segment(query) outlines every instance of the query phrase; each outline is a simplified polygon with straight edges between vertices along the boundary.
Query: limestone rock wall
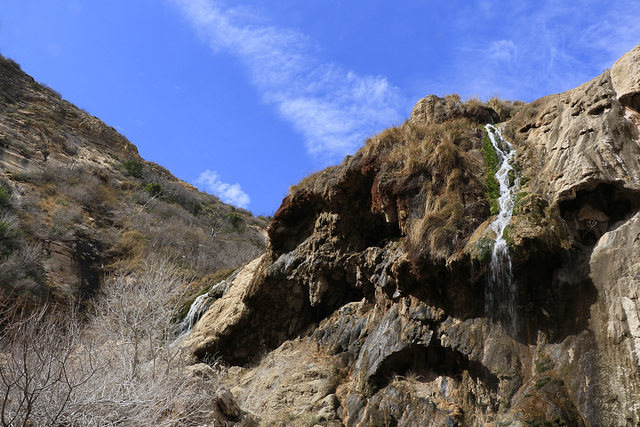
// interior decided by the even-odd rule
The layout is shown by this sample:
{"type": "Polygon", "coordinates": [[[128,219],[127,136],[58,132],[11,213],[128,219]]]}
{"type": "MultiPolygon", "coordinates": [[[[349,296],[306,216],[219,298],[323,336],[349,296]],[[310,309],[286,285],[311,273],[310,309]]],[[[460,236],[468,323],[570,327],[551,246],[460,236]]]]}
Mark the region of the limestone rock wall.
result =
{"type": "MultiPolygon", "coordinates": [[[[488,263],[482,256],[489,218],[487,205],[474,196],[486,190],[471,175],[483,173],[476,119],[468,120],[462,106],[432,96],[420,101],[405,126],[386,133],[338,166],[325,170],[302,183],[285,199],[269,231],[270,242],[266,255],[248,266],[227,295],[213,305],[186,343],[195,357],[218,356],[241,368],[231,368],[241,379],[233,393],[266,424],[273,422],[273,408],[291,407],[324,425],[520,425],[623,426],[640,424],[640,319],[638,299],[640,280],[640,142],[638,102],[640,95],[639,46],[594,80],[568,92],[545,97],[526,106],[504,126],[504,132],[518,148],[518,163],[527,182],[521,189],[509,234],[515,295],[516,324],[509,324],[486,308],[488,263]],[[416,232],[411,219],[426,225],[418,236],[432,239],[434,233],[442,233],[447,251],[424,251],[415,257],[416,232]],[[268,394],[257,380],[269,366],[277,366],[284,378],[272,379],[278,393],[268,394]],[[393,156],[394,145],[403,144],[413,156],[434,148],[424,164],[410,168],[411,157],[393,156]],[[466,188],[464,199],[432,188],[466,188]],[[451,206],[457,206],[467,220],[454,222],[449,215],[451,206]],[[309,364],[289,363],[291,373],[280,367],[292,354],[309,364]],[[427,149],[423,132],[442,132],[427,149]],[[332,371],[331,376],[317,373],[318,365],[332,371]],[[450,232],[457,223],[465,227],[450,232]]],[[[495,116],[484,110],[482,122],[495,116]]]]}

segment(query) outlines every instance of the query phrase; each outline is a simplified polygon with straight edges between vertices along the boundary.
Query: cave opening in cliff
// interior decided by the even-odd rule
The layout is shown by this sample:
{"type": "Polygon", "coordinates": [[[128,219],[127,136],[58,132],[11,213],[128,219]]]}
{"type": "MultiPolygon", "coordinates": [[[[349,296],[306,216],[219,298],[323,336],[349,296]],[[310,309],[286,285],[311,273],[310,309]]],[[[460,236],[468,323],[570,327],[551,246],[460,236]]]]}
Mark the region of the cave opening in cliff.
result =
{"type": "Polygon", "coordinates": [[[574,231],[583,246],[594,246],[603,234],[615,228],[640,207],[640,194],[636,191],[631,190],[612,183],[599,183],[592,189],[578,190],[574,198],[562,201],[559,206],[562,217],[574,231]]]}
{"type": "Polygon", "coordinates": [[[309,323],[318,325],[323,320],[327,318],[338,309],[352,302],[356,302],[362,300],[364,296],[362,289],[354,287],[343,278],[340,280],[334,280],[330,282],[329,287],[332,291],[326,293],[321,304],[317,306],[309,306],[308,310],[311,314],[309,323]]]}
{"type": "Polygon", "coordinates": [[[379,390],[385,387],[398,376],[415,378],[422,383],[434,382],[438,377],[445,377],[461,381],[466,371],[476,383],[482,383],[491,392],[498,392],[499,378],[480,362],[472,360],[457,350],[444,347],[438,342],[432,342],[428,346],[420,345],[415,345],[394,353],[385,359],[376,373],[372,378],[373,383],[379,390]]]}
{"type": "Polygon", "coordinates": [[[635,93],[626,95],[621,97],[620,99],[620,103],[625,106],[636,111],[636,112],[640,112],[640,93],[635,93]]]}

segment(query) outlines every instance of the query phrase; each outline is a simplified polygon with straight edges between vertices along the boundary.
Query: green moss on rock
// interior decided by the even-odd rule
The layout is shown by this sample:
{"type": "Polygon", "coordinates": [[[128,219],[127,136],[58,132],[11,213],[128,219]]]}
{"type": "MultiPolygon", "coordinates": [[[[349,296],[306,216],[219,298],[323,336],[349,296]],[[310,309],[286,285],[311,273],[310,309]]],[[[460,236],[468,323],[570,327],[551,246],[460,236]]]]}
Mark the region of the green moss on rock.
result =
{"type": "Polygon", "coordinates": [[[471,252],[471,258],[483,263],[490,262],[493,252],[495,241],[487,236],[484,236],[478,239],[471,252]]]}
{"type": "Polygon", "coordinates": [[[485,184],[487,188],[487,196],[490,206],[490,215],[494,215],[498,214],[499,210],[498,202],[497,201],[500,195],[500,191],[499,184],[495,176],[495,174],[499,168],[499,159],[496,151],[491,142],[487,133],[486,132],[483,138],[482,149],[486,169],[485,176],[485,184]]]}

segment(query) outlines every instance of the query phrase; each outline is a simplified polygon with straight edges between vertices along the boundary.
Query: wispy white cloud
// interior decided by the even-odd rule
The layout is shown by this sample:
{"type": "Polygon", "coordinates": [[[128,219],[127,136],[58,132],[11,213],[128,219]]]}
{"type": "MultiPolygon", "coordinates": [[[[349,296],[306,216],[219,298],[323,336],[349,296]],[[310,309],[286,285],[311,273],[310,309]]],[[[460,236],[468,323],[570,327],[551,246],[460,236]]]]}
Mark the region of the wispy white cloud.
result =
{"type": "Polygon", "coordinates": [[[491,43],[488,50],[489,57],[495,60],[502,61],[508,63],[512,62],[515,58],[517,54],[517,48],[515,44],[512,40],[498,40],[491,43]]]}
{"type": "Polygon", "coordinates": [[[201,190],[217,195],[224,202],[243,208],[247,208],[250,203],[250,198],[242,189],[239,183],[232,184],[226,183],[222,181],[220,176],[216,171],[206,170],[199,175],[195,182],[201,190]]]}
{"type": "Polygon", "coordinates": [[[302,32],[270,25],[253,17],[248,9],[224,8],[214,0],[169,0],[180,8],[188,20],[214,51],[224,51],[237,56],[245,67],[251,81],[259,90],[264,102],[274,106],[282,118],[287,121],[304,136],[308,151],[325,163],[337,160],[346,154],[353,152],[362,142],[365,137],[401,119],[400,106],[404,106],[398,90],[383,76],[360,75],[339,65],[318,60],[313,43],[302,32]]]}
{"type": "Polygon", "coordinates": [[[478,94],[482,97],[498,94],[505,97],[532,100],[545,95],[573,88],[593,78],[611,66],[616,59],[640,42],[640,26],[636,24],[640,13],[640,1],[604,3],[598,0],[586,0],[581,2],[550,0],[542,0],[535,4],[512,0],[507,0],[489,10],[482,2],[468,17],[457,22],[460,38],[457,42],[459,49],[451,54],[457,70],[448,77],[448,82],[464,95],[478,94]],[[495,36],[486,32],[487,27],[495,30],[495,36]],[[477,36],[483,30],[482,38],[477,36]]]}

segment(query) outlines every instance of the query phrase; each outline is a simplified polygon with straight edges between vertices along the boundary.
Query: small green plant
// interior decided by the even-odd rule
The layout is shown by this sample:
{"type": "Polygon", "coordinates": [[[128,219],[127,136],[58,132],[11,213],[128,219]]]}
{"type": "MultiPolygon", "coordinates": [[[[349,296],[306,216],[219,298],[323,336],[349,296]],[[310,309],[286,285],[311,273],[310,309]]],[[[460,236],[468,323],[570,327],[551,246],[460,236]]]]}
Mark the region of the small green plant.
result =
{"type": "Polygon", "coordinates": [[[7,190],[4,186],[0,185],[0,206],[6,206],[10,204],[11,196],[10,191],[7,190]]]}
{"type": "Polygon", "coordinates": [[[549,356],[541,353],[536,361],[536,371],[539,373],[543,373],[549,370],[553,369],[554,365],[549,356]]]}
{"type": "Polygon", "coordinates": [[[515,184],[517,177],[517,172],[513,169],[508,170],[509,187],[511,187],[515,184]]]}
{"type": "Polygon", "coordinates": [[[494,240],[488,237],[484,236],[477,240],[475,247],[476,251],[476,256],[477,260],[483,263],[486,263],[490,261],[493,253],[494,245],[494,240]]]}
{"type": "Polygon", "coordinates": [[[140,162],[136,160],[131,159],[124,162],[123,161],[123,166],[126,170],[129,175],[137,178],[141,178],[142,176],[143,168],[143,164],[140,162]]]}
{"type": "Polygon", "coordinates": [[[32,153],[29,149],[25,144],[19,143],[17,146],[19,153],[24,157],[28,159],[32,157],[32,153]]]}
{"type": "Polygon", "coordinates": [[[513,224],[508,224],[505,228],[503,232],[502,237],[504,239],[508,246],[512,247],[514,244],[514,240],[511,234],[511,233],[514,229],[514,228],[513,224]]]}
{"type": "Polygon", "coordinates": [[[12,227],[10,223],[4,222],[0,222],[0,257],[5,257],[9,255],[17,249],[18,249],[20,240],[22,233],[19,229],[12,227]]]}
{"type": "Polygon", "coordinates": [[[29,182],[33,181],[34,176],[28,173],[19,172],[15,172],[10,175],[11,179],[15,181],[22,182],[29,182]]]}
{"type": "Polygon", "coordinates": [[[518,214],[520,208],[520,204],[523,199],[531,193],[525,192],[520,192],[516,194],[514,202],[514,214],[518,214]]]}
{"type": "Polygon", "coordinates": [[[163,190],[160,184],[156,183],[148,183],[144,188],[145,191],[152,197],[158,197],[162,194],[163,190]]]}
{"type": "Polygon", "coordinates": [[[553,377],[549,376],[544,376],[536,381],[535,386],[536,389],[540,389],[553,381],[553,377]]]}
{"type": "Polygon", "coordinates": [[[495,148],[491,142],[487,133],[486,132],[483,141],[482,150],[486,168],[485,182],[487,189],[487,198],[489,199],[490,207],[490,215],[496,215],[499,211],[498,199],[500,195],[500,191],[499,184],[495,176],[495,174],[499,168],[499,160],[495,148]]]}
{"type": "Polygon", "coordinates": [[[502,399],[501,402],[502,412],[505,413],[510,409],[511,405],[511,401],[508,399],[502,399]]]}
{"type": "Polygon", "coordinates": [[[242,226],[243,223],[244,225],[244,221],[243,217],[234,212],[227,213],[227,217],[230,222],[232,226],[235,230],[239,230],[242,226]]]}

